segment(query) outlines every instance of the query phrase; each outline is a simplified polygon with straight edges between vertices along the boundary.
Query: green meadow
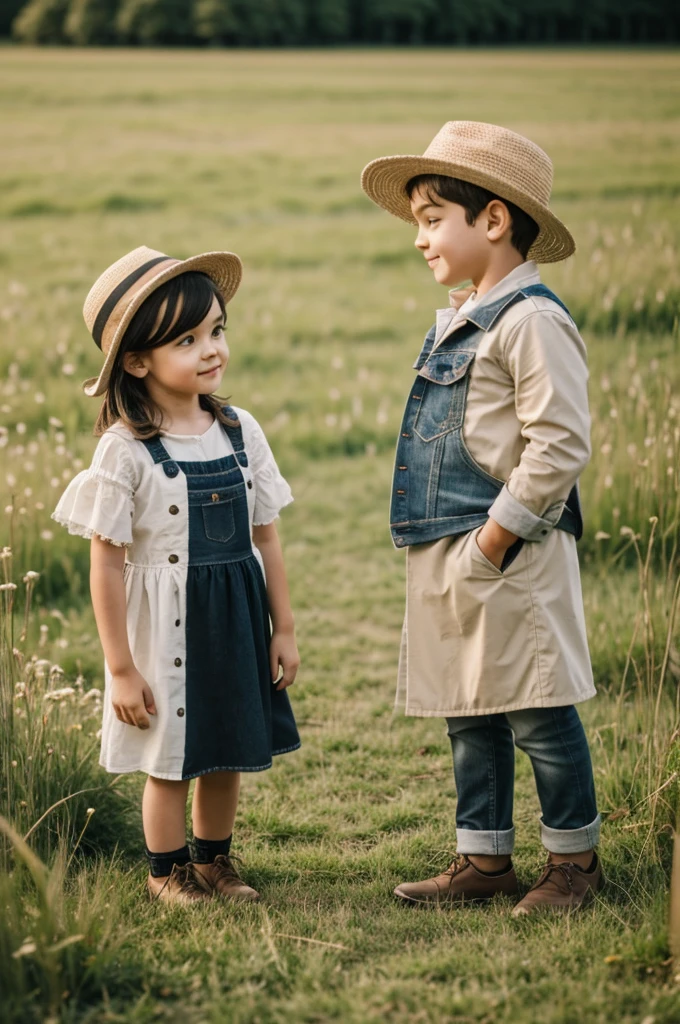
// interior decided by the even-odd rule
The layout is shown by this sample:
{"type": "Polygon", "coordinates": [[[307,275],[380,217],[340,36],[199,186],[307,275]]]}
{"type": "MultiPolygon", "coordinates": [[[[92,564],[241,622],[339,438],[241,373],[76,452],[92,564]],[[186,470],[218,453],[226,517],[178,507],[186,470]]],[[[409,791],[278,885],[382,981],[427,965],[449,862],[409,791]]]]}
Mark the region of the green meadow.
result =
{"type": "MultiPolygon", "coordinates": [[[[1,50],[0,273],[0,614],[0,828],[0,1022],[241,1024],[410,1022],[675,1024],[680,1018],[680,977],[669,956],[667,922],[671,835],[678,804],[678,584],[680,412],[679,231],[680,56],[671,51],[232,51],[32,50],[1,50]],[[593,459],[582,481],[587,530],[580,546],[589,637],[599,696],[582,708],[592,745],[603,824],[601,854],[609,882],[592,907],[576,916],[514,921],[509,902],[428,912],[404,910],[390,895],[395,883],[439,872],[455,850],[455,794],[443,722],[405,718],[392,710],[404,591],[404,557],[390,545],[388,511],[394,441],[421,340],[446,298],[413,246],[414,230],[374,207],[359,190],[359,171],[375,155],[422,152],[441,124],[450,119],[488,120],[525,133],[549,151],[555,165],[554,208],[577,237],[577,255],[543,274],[572,310],[590,349],[593,459]],[[229,308],[230,366],[224,390],[260,420],[297,499],[280,520],[304,665],[292,693],[304,745],[267,773],[245,777],[233,848],[264,900],[254,907],[163,908],[146,901],[139,806],[140,778],[110,779],[96,765],[104,669],[87,594],[88,545],[51,522],[50,513],[66,483],[91,458],[96,401],[82,396],[80,382],[98,370],[100,357],[80,318],[83,299],[95,277],[113,260],[141,243],[180,257],[215,249],[235,250],[244,260],[244,283],[229,308]]],[[[516,869],[528,887],[541,867],[537,801],[528,760],[517,760],[516,869]]]]}

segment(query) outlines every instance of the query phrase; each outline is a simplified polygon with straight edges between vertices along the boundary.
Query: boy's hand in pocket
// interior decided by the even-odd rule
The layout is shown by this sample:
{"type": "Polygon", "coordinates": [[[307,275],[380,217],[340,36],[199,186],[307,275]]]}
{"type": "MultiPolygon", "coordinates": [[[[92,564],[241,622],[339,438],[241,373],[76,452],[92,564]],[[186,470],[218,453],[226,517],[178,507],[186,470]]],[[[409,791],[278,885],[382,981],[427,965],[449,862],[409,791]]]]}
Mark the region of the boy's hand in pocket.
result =
{"type": "Polygon", "coordinates": [[[493,519],[489,518],[482,528],[477,532],[475,541],[483,555],[500,571],[502,566],[503,560],[508,549],[519,537],[499,525],[493,519]]]}

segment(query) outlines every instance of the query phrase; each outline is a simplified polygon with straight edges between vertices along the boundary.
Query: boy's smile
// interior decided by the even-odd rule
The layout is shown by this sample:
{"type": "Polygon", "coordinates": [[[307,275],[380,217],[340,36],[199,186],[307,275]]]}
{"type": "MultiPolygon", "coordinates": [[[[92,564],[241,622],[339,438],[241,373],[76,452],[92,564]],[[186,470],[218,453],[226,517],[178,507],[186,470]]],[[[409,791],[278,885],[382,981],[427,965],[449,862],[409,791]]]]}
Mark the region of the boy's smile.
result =
{"type": "Polygon", "coordinates": [[[489,257],[486,222],[482,212],[473,225],[467,224],[465,208],[417,187],[411,197],[411,210],[419,226],[415,245],[423,254],[437,282],[443,285],[452,286],[470,278],[476,285],[485,272],[489,257]]]}

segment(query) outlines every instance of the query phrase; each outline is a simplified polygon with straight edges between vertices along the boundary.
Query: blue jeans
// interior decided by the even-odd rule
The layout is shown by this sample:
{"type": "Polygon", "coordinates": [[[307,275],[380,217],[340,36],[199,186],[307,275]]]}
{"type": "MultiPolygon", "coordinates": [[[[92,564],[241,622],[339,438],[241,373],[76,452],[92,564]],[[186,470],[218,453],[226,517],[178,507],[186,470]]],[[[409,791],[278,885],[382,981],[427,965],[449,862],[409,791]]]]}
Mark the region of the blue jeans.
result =
{"type": "Polygon", "coordinates": [[[498,714],[447,718],[448,732],[451,741],[457,794],[457,849],[459,853],[488,855],[511,854],[514,846],[513,805],[515,745],[527,753],[532,763],[541,809],[541,836],[543,844],[551,852],[561,854],[580,853],[591,849],[599,842],[600,818],[597,810],[590,753],[581,721],[575,707],[526,709],[498,714]]]}

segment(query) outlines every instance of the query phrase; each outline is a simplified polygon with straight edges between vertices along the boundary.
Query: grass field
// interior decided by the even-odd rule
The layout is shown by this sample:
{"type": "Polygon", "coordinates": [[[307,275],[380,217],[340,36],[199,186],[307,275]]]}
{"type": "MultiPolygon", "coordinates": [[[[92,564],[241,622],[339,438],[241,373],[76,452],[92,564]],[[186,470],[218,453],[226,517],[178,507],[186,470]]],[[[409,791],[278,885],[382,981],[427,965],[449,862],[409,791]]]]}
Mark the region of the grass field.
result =
{"type": "MultiPolygon", "coordinates": [[[[29,843],[7,843],[0,878],[0,1021],[117,1022],[466,1022],[671,1024],[680,1020],[680,996],[665,939],[670,826],[677,801],[680,658],[673,619],[679,532],[680,370],[677,155],[680,138],[680,57],[672,52],[175,52],[7,49],[0,63],[3,154],[0,170],[0,460],[2,570],[19,588],[0,591],[5,642],[0,663],[2,813],[29,843]],[[572,919],[512,920],[510,904],[433,913],[405,912],[389,896],[395,883],[439,870],[453,851],[455,797],[443,724],[395,716],[392,702],[403,602],[403,557],[392,549],[386,524],[392,453],[413,360],[436,307],[447,302],[413,248],[413,231],[370,205],[358,187],[360,169],[377,154],[422,151],[444,120],[487,119],[526,133],[549,150],[556,166],[555,208],[577,238],[577,256],[544,272],[581,324],[590,351],[594,457],[582,483],[588,525],[581,547],[586,608],[599,697],[582,709],[592,742],[604,828],[601,852],[610,882],[595,907],[572,919]],[[108,263],[140,243],[178,255],[229,247],[245,260],[244,284],[230,308],[228,395],[260,419],[297,498],[281,522],[304,663],[294,697],[304,747],[263,775],[246,778],[233,846],[264,898],[261,906],[167,911],[144,902],[137,779],[110,780],[95,766],[103,667],[87,597],[88,546],[51,523],[49,514],[66,481],[89,460],[96,405],[80,393],[79,382],[98,368],[98,354],[81,321],[81,303],[92,281],[108,263]]],[[[528,761],[520,755],[517,786],[518,873],[527,885],[539,869],[538,806],[528,761]]]]}

